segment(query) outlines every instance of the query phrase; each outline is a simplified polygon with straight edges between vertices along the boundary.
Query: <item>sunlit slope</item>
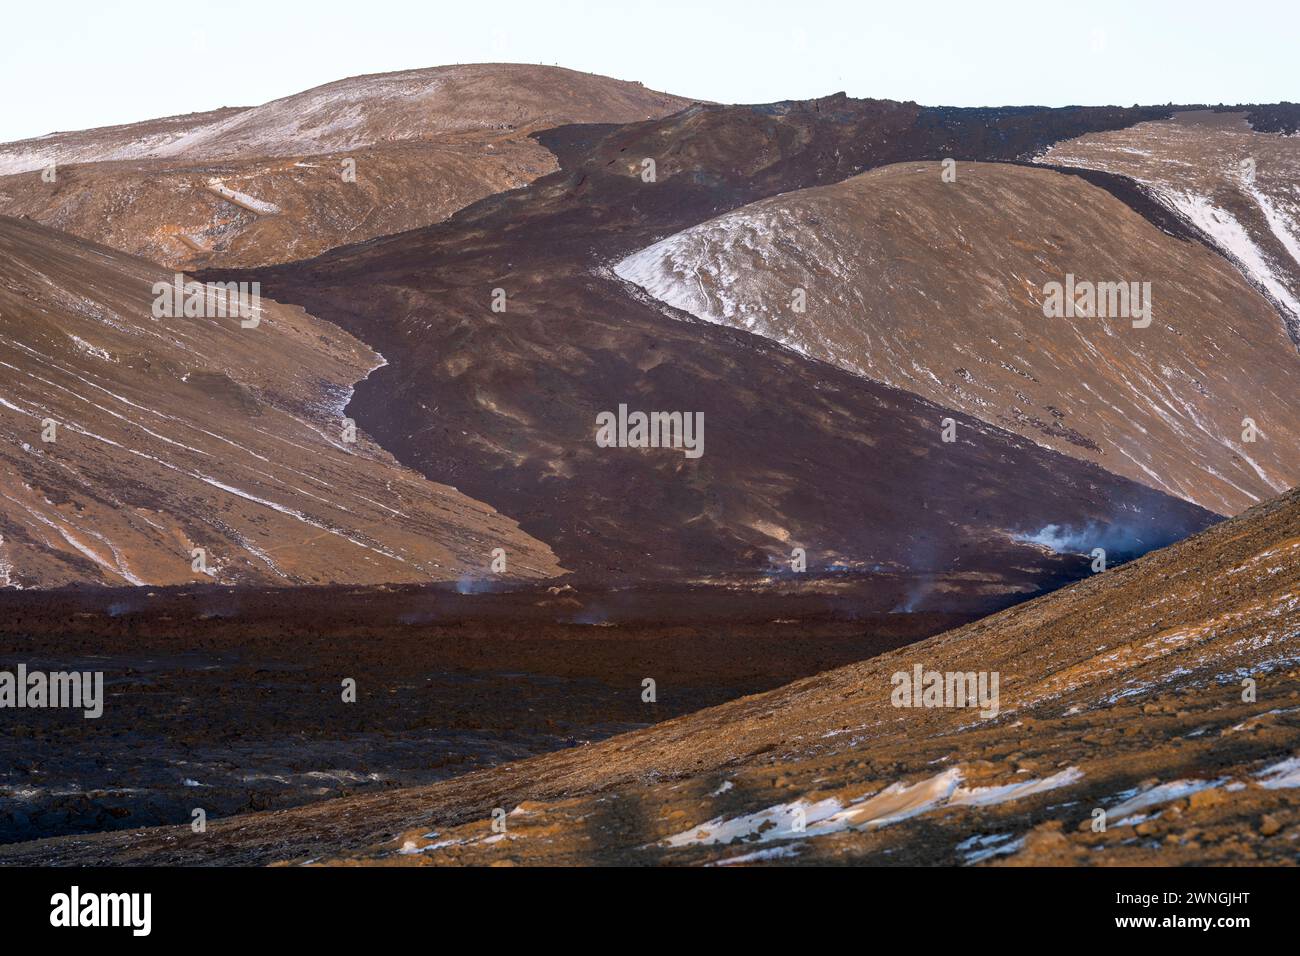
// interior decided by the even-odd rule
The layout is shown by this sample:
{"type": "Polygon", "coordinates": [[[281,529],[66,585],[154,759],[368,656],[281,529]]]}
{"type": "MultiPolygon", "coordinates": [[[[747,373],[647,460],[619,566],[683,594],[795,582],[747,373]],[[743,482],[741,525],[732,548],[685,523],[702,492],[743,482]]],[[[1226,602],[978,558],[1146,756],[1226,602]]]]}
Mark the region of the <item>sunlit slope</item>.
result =
{"type": "Polygon", "coordinates": [[[1300,347],[1300,136],[1285,133],[1288,124],[1270,118],[1271,108],[1257,108],[1250,112],[1183,111],[1166,120],[1141,123],[1126,129],[1092,133],[1062,142],[1043,153],[1040,162],[1101,170],[1131,178],[1158,201],[1192,225],[1254,285],[1276,305],[1294,342],[1300,347]]]}
{"type": "Polygon", "coordinates": [[[381,357],[347,334],[297,309],[263,299],[252,317],[154,317],[155,283],[174,283],[161,268],[23,221],[0,217],[0,514],[0,585],[35,587],[74,583],[147,584],[195,581],[292,584],[409,582],[487,576],[493,547],[507,550],[509,571],[527,577],[557,572],[552,552],[488,507],[402,467],[362,432],[347,442],[345,412],[353,384],[384,364],[381,357]]]}
{"type": "Polygon", "coordinates": [[[692,101],[647,89],[639,84],[560,68],[517,64],[471,64],[348,78],[258,106],[41,137],[0,146],[0,213],[28,216],[47,225],[176,267],[250,266],[310,257],[336,246],[434,223],[484,196],[523,185],[557,168],[553,155],[527,134],[561,124],[627,122],[667,115],[692,101]]]}
{"type": "Polygon", "coordinates": [[[1293,411],[1300,360],[1271,304],[1210,248],[1165,234],[1114,196],[1079,177],[1024,166],[960,163],[951,182],[937,162],[895,164],[829,186],[777,195],[670,236],[619,262],[614,271],[669,305],[703,319],[763,335],[808,356],[963,411],[1048,447],[1229,515],[1300,482],[1300,429],[1293,411]],[[1101,294],[1094,316],[1044,314],[1051,282],[1064,287],[1070,276],[1079,284],[1122,283],[1132,301],[1101,294]]]}

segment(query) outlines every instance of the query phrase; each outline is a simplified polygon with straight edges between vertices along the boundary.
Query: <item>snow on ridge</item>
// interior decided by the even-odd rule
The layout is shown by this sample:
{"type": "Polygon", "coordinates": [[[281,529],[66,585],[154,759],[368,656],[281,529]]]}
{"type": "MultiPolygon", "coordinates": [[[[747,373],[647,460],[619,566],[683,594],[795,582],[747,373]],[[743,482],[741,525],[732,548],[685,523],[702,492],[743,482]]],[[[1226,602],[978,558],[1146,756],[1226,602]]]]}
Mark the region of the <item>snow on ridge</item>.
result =
{"type": "Polygon", "coordinates": [[[958,844],[954,849],[959,853],[963,853],[963,865],[973,865],[997,856],[1014,854],[1024,848],[1025,837],[1013,838],[1012,833],[1001,834],[976,835],[958,844]]]}
{"type": "MultiPolygon", "coordinates": [[[[633,90],[632,84],[590,74],[529,64],[456,64],[343,78],[254,106],[186,116],[166,117],[89,130],[57,132],[0,145],[0,176],[40,170],[50,165],[148,159],[185,159],[200,162],[258,154],[268,156],[316,155],[357,149],[384,141],[405,141],[438,131],[497,128],[505,123],[528,122],[556,109],[579,108],[593,95],[583,80],[609,90],[633,90]],[[561,73],[580,85],[563,95],[543,99],[531,70],[561,73]],[[502,90],[514,90],[522,98],[512,109],[502,90]],[[476,109],[465,109],[466,99],[480,96],[476,109]],[[463,81],[465,89],[451,88],[463,81]]],[[[653,96],[654,92],[638,87],[637,92],[653,96]]]]}
{"type": "Polygon", "coordinates": [[[1218,788],[1229,782],[1228,777],[1215,780],[1191,779],[1181,779],[1155,785],[1134,794],[1121,794],[1122,801],[1106,811],[1107,817],[1122,820],[1148,808],[1191,796],[1203,790],[1218,788]]]}
{"type": "Polygon", "coordinates": [[[1271,765],[1257,772],[1256,776],[1260,778],[1260,786],[1269,789],[1276,789],[1300,787],[1300,757],[1294,756],[1271,765]]]}
{"type": "Polygon", "coordinates": [[[1244,190],[1255,200],[1272,232],[1296,263],[1300,267],[1300,241],[1297,237],[1300,233],[1300,229],[1295,221],[1280,209],[1263,193],[1251,184],[1244,190]]]}
{"type": "MultiPolygon", "coordinates": [[[[683,230],[626,257],[612,267],[615,275],[644,289],[652,297],[704,321],[741,328],[763,336],[807,355],[809,345],[797,334],[809,332],[807,325],[774,324],[761,302],[746,301],[738,296],[756,264],[766,262],[777,236],[804,228],[786,210],[768,201],[751,210],[739,209],[683,230]]],[[[809,258],[845,279],[847,274],[835,257],[815,236],[808,236],[805,251],[809,258]]],[[[822,341],[815,346],[822,351],[835,352],[831,342],[822,341]]]]}
{"type": "Polygon", "coordinates": [[[1016,800],[1074,784],[1085,776],[1077,767],[1071,767],[1049,777],[996,786],[970,788],[962,786],[963,773],[960,767],[952,767],[931,777],[910,785],[900,781],[846,806],[835,796],[811,803],[801,799],[730,819],[718,817],[660,841],[657,845],[667,847],[725,844],[738,838],[758,844],[780,839],[816,837],[846,830],[879,828],[935,810],[962,807],[985,807],[1016,800]],[[802,821],[802,829],[794,829],[793,822],[802,821]]]}
{"type": "Polygon", "coordinates": [[[1239,172],[1242,190],[1255,201],[1274,235],[1296,263],[1300,266],[1300,240],[1296,238],[1300,230],[1292,219],[1275,205],[1270,198],[1259,189],[1256,183],[1257,179],[1254,165],[1250,164],[1239,167],[1239,172]]]}
{"type": "Polygon", "coordinates": [[[802,844],[791,844],[767,848],[724,859],[706,865],[712,867],[717,867],[797,857],[802,844]]]}
{"type": "Polygon", "coordinates": [[[36,145],[41,141],[65,134],[51,134],[33,139],[0,145],[0,176],[11,175],[43,169],[53,164],[60,165],[88,162],[127,161],[172,155],[176,145],[204,126],[140,135],[126,142],[114,143],[102,140],[81,143],[53,141],[36,145]]]}
{"type": "Polygon", "coordinates": [[[0,176],[45,169],[48,165],[194,156],[212,158],[232,152],[220,145],[228,137],[243,150],[250,145],[308,152],[324,139],[325,151],[354,148],[372,141],[368,136],[337,136],[364,125],[369,109],[386,106],[409,98],[431,96],[446,83],[446,74],[417,69],[398,73],[343,79],[214,119],[183,123],[155,132],[130,132],[131,127],[143,127],[173,119],[149,120],[91,131],[59,132],[0,145],[0,176]],[[120,142],[116,136],[132,137],[120,142]]]}
{"type": "MultiPolygon", "coordinates": [[[[13,579],[15,569],[12,564],[8,563],[0,557],[0,588],[11,588],[17,590],[23,590],[22,585],[13,579]]],[[[0,546],[3,546],[3,536],[0,534],[0,546]]]]}
{"type": "Polygon", "coordinates": [[[1178,212],[1208,236],[1233,263],[1257,286],[1263,288],[1285,313],[1285,319],[1294,337],[1300,338],[1300,303],[1274,271],[1263,252],[1238,220],[1229,212],[1213,204],[1208,197],[1148,183],[1148,187],[1158,200],[1178,212]]]}
{"type": "Polygon", "coordinates": [[[107,361],[116,361],[108,350],[94,345],[73,334],[68,335],[76,347],[83,352],[107,361]]]}

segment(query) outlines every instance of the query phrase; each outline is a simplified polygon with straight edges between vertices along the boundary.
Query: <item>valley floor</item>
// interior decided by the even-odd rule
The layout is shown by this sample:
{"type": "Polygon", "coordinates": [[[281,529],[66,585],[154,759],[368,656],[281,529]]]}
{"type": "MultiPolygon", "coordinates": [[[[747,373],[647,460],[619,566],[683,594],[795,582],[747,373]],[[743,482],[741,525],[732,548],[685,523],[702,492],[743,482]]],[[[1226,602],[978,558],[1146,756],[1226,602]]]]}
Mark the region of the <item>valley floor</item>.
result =
{"type": "Polygon", "coordinates": [[[9,625],[0,632],[0,670],[103,672],[104,715],[86,720],[78,710],[7,710],[13,731],[0,738],[0,843],[189,821],[195,807],[214,819],[368,792],[427,784],[497,764],[580,745],[749,694],[908,643],[970,618],[959,614],[859,614],[851,597],[788,593],[737,598],[715,589],[693,589],[672,596],[643,592],[548,591],[536,586],[508,593],[463,595],[446,588],[334,588],[323,592],[241,588],[123,589],[0,593],[9,625]],[[343,703],[343,680],[356,681],[356,703],[343,703]],[[643,701],[646,678],[655,680],[655,701],[643,701]]]}
{"type": "MultiPolygon", "coordinates": [[[[614,643],[553,640],[544,626],[515,639],[554,664],[609,656],[587,675],[616,674],[618,706],[592,709],[610,724],[635,720],[640,672],[660,670],[660,701],[685,705],[694,674],[695,698],[683,711],[709,702],[699,674],[738,693],[756,673],[812,676],[611,737],[431,783],[214,820],[202,834],[185,825],[33,841],[0,848],[0,864],[732,864],[759,863],[978,864],[1292,864],[1300,855],[1300,489],[1179,543],[1050,594],[917,642],[906,616],[846,625],[808,612],[799,621],[766,606],[743,627],[729,627],[679,596],[655,604],[696,614],[696,631],[680,620],[614,643]],[[996,714],[959,706],[901,707],[895,690],[918,664],[926,671],[999,675],[996,714]],[[856,655],[857,662],[831,669],[840,655],[856,655]]],[[[505,714],[505,727],[548,704],[539,690],[505,714]]],[[[460,654],[490,653],[502,644],[476,642],[470,633],[460,654]]],[[[365,629],[354,629],[349,653],[366,655],[365,629]]],[[[509,665],[491,660],[498,682],[509,665]]]]}

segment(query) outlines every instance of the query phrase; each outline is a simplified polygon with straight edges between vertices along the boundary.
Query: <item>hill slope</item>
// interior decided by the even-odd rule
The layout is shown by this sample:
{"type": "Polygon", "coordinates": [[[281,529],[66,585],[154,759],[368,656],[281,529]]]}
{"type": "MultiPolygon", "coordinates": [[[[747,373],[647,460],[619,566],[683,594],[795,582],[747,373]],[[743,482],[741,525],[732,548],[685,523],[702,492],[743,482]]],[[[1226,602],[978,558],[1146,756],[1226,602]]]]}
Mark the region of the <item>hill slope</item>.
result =
{"type": "Polygon", "coordinates": [[[1300,435],[1292,412],[1300,361],[1273,309],[1227,262],[1200,244],[1167,235],[1106,191],[1078,177],[1020,166],[961,163],[954,182],[944,182],[939,163],[909,163],[877,169],[833,185],[775,196],[675,234],[619,262],[614,271],[668,304],[702,319],[763,335],[817,359],[909,391],[1212,510],[1230,514],[1300,483],[1300,435]],[[1152,325],[1139,329],[1126,317],[1044,317],[1044,287],[1069,275],[1088,282],[1150,282],[1152,325]],[[1241,439],[1246,416],[1264,431],[1252,445],[1241,439]],[[807,295],[803,313],[792,306],[796,288],[807,295]]]}
{"type": "Polygon", "coordinates": [[[240,318],[153,317],[154,283],[175,281],[161,268],[20,220],[0,217],[0,461],[0,584],[27,587],[75,583],[146,584],[210,581],[269,584],[414,582],[486,575],[494,546],[507,548],[512,573],[531,577],[560,571],[551,552],[492,509],[400,466],[361,432],[354,443],[345,442],[343,418],[353,385],[385,362],[357,340],[296,308],[262,300],[257,327],[242,327],[240,318]],[[195,572],[192,549],[205,549],[206,571],[195,572]]]}
{"type": "Polygon", "coordinates": [[[60,168],[55,184],[44,183],[38,171],[0,179],[0,210],[183,270],[212,266],[250,266],[310,257],[345,242],[404,231],[438,221],[470,203],[495,192],[518,187],[556,168],[552,155],[532,141],[494,132],[457,137],[449,142],[416,142],[364,148],[353,152],[299,157],[236,159],[196,164],[163,160],[87,164],[60,168]],[[345,164],[355,164],[355,180],[344,180],[345,164]]]}
{"type": "Polygon", "coordinates": [[[468,64],[350,77],[253,107],[232,108],[85,131],[51,134],[0,146],[0,175],[39,170],[55,162],[59,165],[153,158],[209,160],[338,153],[383,143],[427,139],[453,133],[509,129],[521,133],[570,123],[629,122],[665,115],[689,105],[692,101],[646,89],[640,84],[560,68],[519,64],[468,64]]]}
{"type": "Polygon", "coordinates": [[[1282,313],[1292,340],[1300,348],[1300,187],[1300,138],[1294,135],[1295,107],[1277,109],[1291,118],[1289,127],[1267,107],[1246,111],[1184,111],[1164,120],[1139,123],[1127,129],[1092,133],[1058,143],[1038,158],[1043,162],[1104,171],[1134,179],[1148,194],[1196,228],[1237,267],[1282,313]]]}
{"type": "Polygon", "coordinates": [[[44,137],[0,146],[0,213],[25,216],[74,234],[181,268],[257,265],[309,257],[337,245],[430,224],[489,194],[518,187],[556,168],[553,156],[527,134],[567,123],[625,122],[674,113],[692,101],[646,89],[638,84],[552,67],[505,64],[475,64],[349,78],[259,106],[44,137]],[[42,169],[57,163],[54,182],[42,178],[42,169]]]}

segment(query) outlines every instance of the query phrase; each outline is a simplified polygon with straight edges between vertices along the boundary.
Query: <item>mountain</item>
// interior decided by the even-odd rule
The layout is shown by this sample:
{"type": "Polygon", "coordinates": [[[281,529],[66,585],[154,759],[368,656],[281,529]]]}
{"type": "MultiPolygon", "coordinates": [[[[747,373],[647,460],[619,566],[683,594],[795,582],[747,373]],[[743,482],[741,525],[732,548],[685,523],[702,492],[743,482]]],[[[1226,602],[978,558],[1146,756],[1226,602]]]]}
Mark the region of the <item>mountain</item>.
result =
{"type": "Polygon", "coordinates": [[[518,187],[556,168],[552,156],[528,134],[560,124],[632,121],[674,113],[693,101],[646,89],[639,84],[552,67],[509,64],[473,64],[349,78],[256,107],[222,110],[73,133],[59,133],[0,146],[0,213],[27,216],[56,228],[176,267],[256,265],[312,256],[337,245],[429,224],[488,194],[518,187]],[[55,163],[52,183],[42,172],[55,163]]]}
{"type": "Polygon", "coordinates": [[[764,196],[843,179],[866,168],[949,146],[1010,158],[1037,150],[1050,138],[1135,121],[1148,111],[933,111],[906,104],[833,98],[761,107],[693,107],[669,118],[615,127],[573,126],[538,134],[563,167],[523,190],[487,198],[437,226],[334,250],[315,260],[247,273],[211,273],[262,280],[271,295],[336,323],[391,358],[392,368],[357,388],[355,413],[381,444],[432,480],[450,483],[519,520],[526,531],[553,546],[565,567],[599,578],[760,579],[788,568],[794,547],[806,549],[810,569],[875,573],[903,588],[902,608],[922,600],[996,602],[1078,573],[1086,564],[1052,554],[1042,534],[1050,528],[1079,538],[1068,550],[1088,553],[1095,545],[1131,554],[1167,543],[1214,520],[1209,512],[909,393],[806,358],[746,332],[686,321],[615,276],[608,267],[654,240],[764,196]],[[627,410],[703,413],[706,449],[699,459],[671,449],[607,448],[596,443],[597,415],[627,410]],[[942,441],[943,420],[958,420],[958,441],[942,441]],[[657,161],[654,182],[644,179],[645,159],[657,161]],[[986,145],[987,129],[1003,131],[986,145]]]}
{"type": "Polygon", "coordinates": [[[188,825],[36,842],[0,849],[5,863],[88,864],[359,862],[396,865],[845,863],[942,865],[990,863],[1061,865],[1293,863],[1300,830],[1300,665],[1300,491],[1293,491],[1166,549],[982,620],[877,657],[606,740],[425,786],[210,822],[205,835],[191,835],[188,825]],[[923,671],[998,675],[997,708],[900,707],[899,679],[923,671]]]}
{"type": "Polygon", "coordinates": [[[1300,536],[1292,285],[1294,107],[949,109],[836,95],[743,107],[697,103],[574,72],[489,64],[354,78],[264,105],[43,138],[0,148],[0,249],[0,657],[101,673],[110,689],[102,723],[54,707],[29,710],[0,754],[0,841],[1,863],[749,864],[757,863],[986,864],[1293,863],[1300,834],[1300,536]],[[1053,283],[1135,283],[1119,315],[1060,314],[1053,283]],[[205,834],[174,826],[199,806],[211,817],[205,834]]]}
{"type": "Polygon", "coordinates": [[[0,216],[0,461],[0,583],[12,587],[48,587],[67,584],[161,584],[190,582],[288,584],[417,582],[488,576],[494,547],[506,549],[508,571],[520,577],[548,576],[562,571],[548,547],[520,532],[514,522],[446,485],[433,484],[397,462],[361,430],[349,442],[344,417],[354,384],[384,366],[384,359],[355,338],[297,308],[262,299],[242,317],[155,317],[156,283],[171,287],[178,277],[155,265],[26,221],[0,216]],[[203,549],[203,567],[196,565],[195,549],[203,549]]]}
{"type": "Polygon", "coordinates": [[[646,89],[640,84],[554,67],[519,64],[465,64],[360,76],[336,81],[254,107],[231,108],[79,132],[57,133],[0,146],[0,173],[9,174],[43,169],[53,163],[61,165],[155,158],[201,160],[326,154],[344,152],[384,143],[425,140],[454,133],[508,130],[522,132],[575,123],[628,122],[662,116],[689,105],[692,101],[646,89]]]}
{"type": "Polygon", "coordinates": [[[830,185],[780,194],[676,233],[618,262],[613,271],[678,311],[772,339],[804,355],[910,392],[1213,511],[1229,515],[1300,483],[1300,433],[1293,411],[1300,360],[1274,307],[1213,249],[1161,230],[1116,196],[1076,175],[1018,165],[959,163],[950,182],[937,161],[881,167],[830,185]],[[1107,317],[1045,316],[1048,286],[1056,282],[1063,294],[1068,275],[1083,283],[1123,283],[1126,300],[1137,283],[1128,312],[1107,317]],[[1246,417],[1261,429],[1251,443],[1242,438],[1246,417]],[[1150,326],[1139,316],[1144,288],[1150,297],[1150,326]]]}

